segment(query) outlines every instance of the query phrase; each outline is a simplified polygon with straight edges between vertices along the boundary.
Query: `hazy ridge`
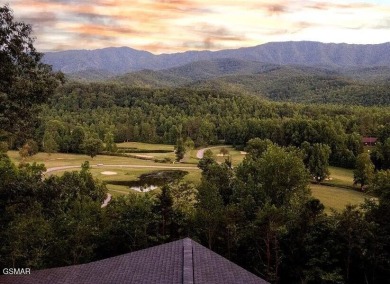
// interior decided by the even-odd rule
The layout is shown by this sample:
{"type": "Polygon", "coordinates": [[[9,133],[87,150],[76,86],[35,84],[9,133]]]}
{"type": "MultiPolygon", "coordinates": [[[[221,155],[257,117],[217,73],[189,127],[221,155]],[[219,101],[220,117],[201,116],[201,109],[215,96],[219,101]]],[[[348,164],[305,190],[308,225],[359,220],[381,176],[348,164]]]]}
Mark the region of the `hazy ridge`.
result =
{"type": "Polygon", "coordinates": [[[361,67],[390,66],[390,43],[377,44],[373,45],[339,44],[303,41],[299,42],[281,42],[269,43],[252,47],[217,51],[191,51],[180,53],[155,55],[149,52],[125,47],[116,48],[112,47],[95,50],[76,50],[46,53],[43,61],[53,66],[54,70],[60,70],[66,74],[90,70],[97,70],[110,73],[120,74],[147,69],[154,70],[161,70],[180,66],[197,61],[206,61],[214,59],[228,58],[283,65],[297,65],[331,67],[361,67]]]}

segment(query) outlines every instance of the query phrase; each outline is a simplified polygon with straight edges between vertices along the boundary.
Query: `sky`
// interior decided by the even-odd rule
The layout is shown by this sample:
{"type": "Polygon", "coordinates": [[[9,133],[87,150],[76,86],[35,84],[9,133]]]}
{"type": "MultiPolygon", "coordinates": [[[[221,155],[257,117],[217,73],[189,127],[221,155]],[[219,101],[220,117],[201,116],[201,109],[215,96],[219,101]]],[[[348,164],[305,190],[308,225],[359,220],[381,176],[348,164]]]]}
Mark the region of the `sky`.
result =
{"type": "Polygon", "coordinates": [[[286,0],[265,1],[261,0],[130,0],[98,0],[94,1],[80,0],[8,0],[8,4],[13,11],[16,19],[31,24],[33,28],[36,48],[41,52],[77,49],[95,49],[116,46],[125,46],[158,54],[165,53],[183,52],[189,50],[217,50],[252,46],[277,41],[298,41],[303,40],[341,43],[376,44],[390,41],[390,0],[354,0],[324,1],[310,0],[306,1],[286,0]]]}

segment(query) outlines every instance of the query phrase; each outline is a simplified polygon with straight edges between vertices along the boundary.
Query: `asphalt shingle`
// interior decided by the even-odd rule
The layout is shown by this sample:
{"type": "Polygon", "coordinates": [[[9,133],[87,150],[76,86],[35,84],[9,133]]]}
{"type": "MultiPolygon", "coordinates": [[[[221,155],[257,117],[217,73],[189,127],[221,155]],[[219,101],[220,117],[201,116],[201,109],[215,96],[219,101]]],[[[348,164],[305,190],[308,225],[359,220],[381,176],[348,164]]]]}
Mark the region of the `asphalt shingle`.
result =
{"type": "Polygon", "coordinates": [[[220,284],[238,283],[253,284],[263,284],[267,282],[188,238],[181,240],[122,255],[90,263],[78,265],[34,271],[29,275],[6,275],[0,276],[0,284],[44,284],[48,283],[53,284],[95,284],[104,283],[175,284],[179,284],[183,283],[188,284],[220,284]]]}

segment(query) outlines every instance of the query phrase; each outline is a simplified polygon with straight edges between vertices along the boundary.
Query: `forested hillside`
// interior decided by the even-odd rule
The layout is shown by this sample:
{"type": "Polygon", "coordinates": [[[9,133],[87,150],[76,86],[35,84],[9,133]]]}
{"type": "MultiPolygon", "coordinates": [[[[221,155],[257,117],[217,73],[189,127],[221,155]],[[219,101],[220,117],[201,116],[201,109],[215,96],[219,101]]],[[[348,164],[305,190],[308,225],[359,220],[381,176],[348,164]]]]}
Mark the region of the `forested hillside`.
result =
{"type": "Polygon", "coordinates": [[[305,105],[281,103],[275,103],[253,96],[235,95],[214,90],[198,91],[183,88],[175,89],[148,89],[132,88],[124,85],[100,83],[69,83],[59,88],[43,112],[40,134],[54,136],[61,151],[69,152],[68,137],[75,127],[80,126],[87,132],[87,136],[93,136],[104,140],[105,134],[112,133],[116,142],[135,141],[175,144],[179,136],[192,139],[196,146],[215,144],[220,141],[242,147],[252,138],[269,139],[280,145],[289,146],[299,146],[305,141],[312,143],[325,143],[331,147],[330,161],[334,165],[353,167],[357,156],[360,152],[361,137],[366,136],[378,136],[382,130],[390,121],[390,113],[388,108],[368,108],[356,106],[318,105],[305,105]]]}
{"type": "Polygon", "coordinates": [[[179,53],[155,55],[151,53],[126,47],[114,48],[106,48],[98,50],[77,50],[45,53],[44,62],[53,66],[54,70],[59,70],[65,73],[71,73],[89,70],[99,70],[119,74],[146,69],[155,70],[160,70],[179,66],[198,61],[229,58],[274,64],[285,65],[323,66],[334,67],[363,67],[390,66],[390,43],[367,45],[323,43],[317,42],[303,41],[299,42],[277,42],[251,47],[228,50],[213,51],[190,51],[179,53]]]}
{"type": "Polygon", "coordinates": [[[330,103],[374,106],[390,105],[390,88],[389,84],[390,74],[390,67],[356,68],[324,68],[293,65],[280,65],[234,59],[214,59],[216,60],[194,62],[183,66],[158,71],[146,70],[130,73],[119,76],[90,70],[69,75],[69,78],[81,81],[97,81],[114,82],[134,87],[155,89],[160,88],[173,88],[178,87],[196,90],[220,91],[238,94],[250,94],[276,101],[282,101],[308,103],[330,103]]]}

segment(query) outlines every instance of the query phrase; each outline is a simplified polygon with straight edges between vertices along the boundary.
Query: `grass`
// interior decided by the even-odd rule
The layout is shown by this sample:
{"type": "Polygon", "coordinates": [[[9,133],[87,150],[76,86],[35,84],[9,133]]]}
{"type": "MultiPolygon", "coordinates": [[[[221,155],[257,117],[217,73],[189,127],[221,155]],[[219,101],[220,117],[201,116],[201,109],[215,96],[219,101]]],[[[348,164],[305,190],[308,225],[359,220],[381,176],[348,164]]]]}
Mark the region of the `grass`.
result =
{"type": "MultiPolygon", "coordinates": [[[[25,162],[32,163],[32,162],[43,163],[48,168],[62,166],[79,166],[85,161],[89,161],[91,165],[96,164],[126,164],[143,165],[147,165],[156,164],[152,161],[150,161],[127,157],[113,156],[99,155],[93,158],[89,156],[81,154],[54,153],[50,155],[46,153],[39,153],[25,160],[25,162]]],[[[21,163],[21,159],[17,151],[9,151],[8,154],[11,159],[17,164],[21,163]]]]}
{"type": "Polygon", "coordinates": [[[336,211],[340,211],[344,209],[346,205],[350,204],[353,205],[358,205],[363,203],[364,199],[368,197],[367,195],[361,192],[355,191],[350,189],[346,189],[337,187],[333,187],[322,185],[315,184],[311,184],[310,186],[312,193],[313,197],[318,198],[325,206],[327,212],[331,212],[331,209],[335,209],[336,211]]]}
{"type": "MultiPolygon", "coordinates": [[[[109,167],[106,165],[125,165],[148,166],[152,166],[162,168],[172,166],[180,168],[181,167],[187,167],[192,165],[177,163],[173,164],[169,163],[157,163],[151,160],[144,160],[133,158],[113,156],[99,155],[93,158],[93,159],[89,156],[81,154],[76,154],[54,153],[50,155],[46,153],[39,153],[25,160],[25,162],[31,163],[36,162],[40,164],[45,164],[46,168],[66,166],[81,166],[82,162],[89,161],[92,167],[91,172],[93,176],[100,180],[106,181],[123,180],[137,180],[139,175],[153,171],[158,170],[158,168],[135,168],[109,167]],[[112,171],[118,173],[115,175],[102,175],[103,171],[112,171]],[[98,164],[102,164],[102,166],[95,167],[98,164]]],[[[173,149],[172,145],[153,144],[126,142],[126,147],[139,147],[143,149],[147,149],[164,150],[173,149]]],[[[114,197],[119,195],[128,194],[130,191],[129,187],[116,185],[107,184],[109,191],[114,197]]],[[[196,182],[200,180],[200,170],[196,169],[184,169],[190,173],[183,178],[186,181],[196,182]]],[[[17,165],[22,161],[19,155],[18,151],[9,151],[8,154],[12,161],[17,165]]],[[[171,157],[173,153],[158,153],[159,157],[171,157]]],[[[60,175],[66,171],[79,170],[77,169],[69,169],[55,172],[52,174],[60,175]]],[[[147,155],[151,155],[149,152],[147,155]]]]}
{"type": "MultiPolygon", "coordinates": [[[[181,163],[175,163],[174,165],[169,163],[156,163],[152,160],[145,160],[134,158],[117,156],[99,155],[93,158],[93,159],[89,156],[82,154],[77,154],[55,153],[49,155],[46,153],[39,153],[25,160],[25,162],[30,163],[35,162],[45,164],[46,168],[56,167],[63,166],[79,166],[85,161],[89,161],[91,165],[99,164],[124,165],[133,165],[158,166],[162,167],[167,166],[184,167],[189,166],[181,163]]],[[[18,165],[22,161],[19,155],[18,151],[9,151],[7,153],[13,162],[18,165]]],[[[166,153],[167,156],[171,155],[171,153],[166,153]]]]}
{"type": "MultiPolygon", "coordinates": [[[[110,167],[104,165],[129,165],[152,166],[163,168],[169,166],[182,167],[195,166],[199,161],[196,157],[197,150],[195,149],[190,151],[186,154],[185,163],[177,163],[173,164],[157,163],[150,160],[143,160],[134,158],[100,155],[93,158],[86,155],[78,154],[74,154],[54,153],[50,155],[46,153],[39,153],[27,159],[26,162],[35,162],[45,164],[46,168],[65,166],[79,166],[85,161],[89,161],[92,166],[98,164],[103,164],[103,166],[96,167],[92,167],[91,172],[94,177],[107,182],[111,181],[126,180],[137,180],[141,174],[157,170],[157,168],[136,168],[110,167]],[[102,174],[103,171],[112,171],[118,174],[111,176],[102,174]],[[193,165],[185,164],[192,163],[193,165]]],[[[328,186],[315,184],[311,186],[313,196],[321,200],[329,211],[331,207],[337,210],[341,210],[348,204],[359,204],[363,202],[365,197],[363,193],[341,187],[353,187],[353,171],[346,169],[334,167],[330,167],[330,175],[332,179],[325,182],[328,186]]],[[[211,149],[218,162],[223,162],[226,157],[218,156],[222,147],[227,149],[235,166],[241,162],[245,156],[231,146],[218,146],[211,149]]],[[[173,150],[173,145],[153,144],[130,142],[120,143],[119,146],[133,148],[149,150],[173,150]]],[[[109,191],[114,197],[120,195],[126,194],[130,192],[129,188],[125,186],[107,184],[109,191]]],[[[199,183],[201,176],[201,171],[196,169],[192,170],[184,169],[190,173],[184,177],[184,181],[199,183]]],[[[21,161],[18,151],[9,151],[8,154],[15,164],[19,164],[21,161]]],[[[158,153],[158,158],[169,157],[174,157],[174,153],[158,153]]],[[[59,175],[64,171],[54,172],[59,175]]]]}
{"type": "MultiPolygon", "coordinates": [[[[241,152],[236,150],[231,146],[223,145],[219,146],[211,146],[210,149],[214,155],[216,161],[220,163],[224,162],[227,157],[228,159],[228,156],[229,155],[231,157],[233,165],[236,166],[240,163],[241,163],[245,156],[245,155],[241,154],[241,152]],[[226,156],[221,156],[220,150],[223,148],[226,148],[229,152],[228,155],[224,155],[226,156]]],[[[186,163],[190,163],[197,164],[199,161],[196,156],[199,149],[194,149],[186,153],[185,159],[184,159],[186,163]]]]}
{"type": "Polygon", "coordinates": [[[349,186],[352,187],[353,185],[353,170],[343,168],[335,167],[329,167],[330,174],[331,180],[327,181],[326,180],[326,184],[337,185],[349,186]]]}
{"type": "Polygon", "coordinates": [[[194,164],[194,165],[198,164],[199,160],[196,156],[199,149],[193,149],[191,150],[186,152],[185,156],[183,160],[186,163],[194,164]]]}
{"type": "Polygon", "coordinates": [[[117,147],[120,148],[131,148],[147,150],[168,150],[173,152],[174,151],[174,147],[173,145],[161,144],[155,144],[136,142],[126,142],[122,143],[117,143],[117,147]]]}
{"type": "Polygon", "coordinates": [[[221,163],[224,162],[227,157],[228,156],[222,156],[220,152],[222,148],[224,148],[228,150],[228,154],[232,160],[232,164],[235,166],[242,162],[245,156],[244,154],[241,154],[241,152],[234,149],[233,147],[229,146],[219,146],[211,149],[217,161],[221,163]]]}

